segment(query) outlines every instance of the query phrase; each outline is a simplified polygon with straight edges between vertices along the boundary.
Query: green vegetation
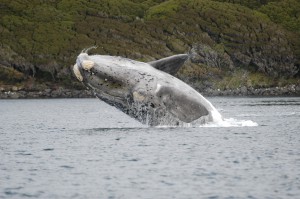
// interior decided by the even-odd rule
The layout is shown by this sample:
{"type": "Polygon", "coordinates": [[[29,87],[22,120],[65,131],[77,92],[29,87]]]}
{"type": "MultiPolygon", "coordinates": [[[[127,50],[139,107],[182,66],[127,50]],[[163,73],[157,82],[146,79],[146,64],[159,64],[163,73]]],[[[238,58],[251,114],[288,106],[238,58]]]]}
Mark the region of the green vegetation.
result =
{"type": "Polygon", "coordinates": [[[162,3],[152,7],[148,10],[146,15],[146,19],[159,18],[165,18],[170,17],[175,14],[177,13],[180,8],[180,4],[177,2],[170,1],[166,1],[162,3]]]}
{"type": "Polygon", "coordinates": [[[286,0],[284,1],[272,2],[266,5],[262,6],[259,10],[261,12],[267,14],[272,21],[276,23],[280,24],[290,31],[300,33],[300,1],[296,0],[286,0]]]}
{"type": "Polygon", "coordinates": [[[252,88],[258,88],[279,87],[277,86],[282,87],[293,84],[296,85],[300,83],[299,79],[295,78],[288,78],[290,79],[282,78],[274,78],[258,72],[250,72],[246,70],[240,69],[239,70],[235,70],[232,74],[231,72],[230,75],[226,75],[221,81],[218,81],[214,82],[214,89],[218,88],[222,90],[229,89],[235,89],[243,87],[252,88]]]}
{"type": "Polygon", "coordinates": [[[7,83],[12,83],[21,82],[25,79],[24,74],[11,68],[10,68],[3,66],[0,65],[0,79],[2,84],[6,82],[7,83]]]}
{"type": "Polygon", "coordinates": [[[277,2],[281,0],[215,0],[213,1],[225,2],[234,4],[238,4],[252,9],[256,9],[271,2],[277,2]]]}
{"type": "Polygon", "coordinates": [[[180,71],[178,76],[182,78],[204,86],[226,88],[241,85],[252,86],[273,86],[298,82],[300,65],[300,3],[296,0],[249,0],[245,1],[237,0],[91,0],[53,0],[49,1],[31,0],[17,0],[13,1],[3,0],[0,4],[0,62],[2,66],[0,72],[1,84],[11,84],[25,82],[29,79],[35,79],[39,82],[53,82],[64,85],[78,87],[70,69],[81,50],[94,45],[99,46],[93,53],[123,56],[143,61],[149,61],[174,54],[188,52],[197,44],[204,46],[196,51],[198,58],[180,71]],[[247,76],[243,76],[241,71],[246,71],[247,76]],[[237,80],[231,79],[233,75],[237,80]]]}

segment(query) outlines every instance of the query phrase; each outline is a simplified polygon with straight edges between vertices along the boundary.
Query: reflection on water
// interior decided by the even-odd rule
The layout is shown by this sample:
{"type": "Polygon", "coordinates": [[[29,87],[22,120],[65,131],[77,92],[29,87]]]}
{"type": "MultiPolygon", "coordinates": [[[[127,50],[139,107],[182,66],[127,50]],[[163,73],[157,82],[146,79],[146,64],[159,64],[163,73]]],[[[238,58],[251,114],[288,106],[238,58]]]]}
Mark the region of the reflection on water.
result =
{"type": "Polygon", "coordinates": [[[300,194],[300,137],[299,110],[300,98],[226,98],[216,97],[209,99],[221,113],[224,118],[224,123],[207,124],[200,127],[183,128],[169,127],[155,127],[149,128],[135,121],[111,107],[95,99],[24,100],[0,100],[0,157],[0,198],[162,198],[297,198],[300,194]],[[272,104],[272,106],[266,106],[262,104],[272,104]]]}

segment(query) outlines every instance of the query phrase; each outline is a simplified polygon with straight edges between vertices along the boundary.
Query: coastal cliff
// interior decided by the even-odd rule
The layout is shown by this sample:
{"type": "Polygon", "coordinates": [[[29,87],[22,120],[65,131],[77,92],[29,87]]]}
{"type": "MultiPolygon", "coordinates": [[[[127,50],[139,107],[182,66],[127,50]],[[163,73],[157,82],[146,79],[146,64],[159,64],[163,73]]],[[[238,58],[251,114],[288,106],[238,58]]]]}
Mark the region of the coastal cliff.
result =
{"type": "Polygon", "coordinates": [[[261,95],[266,96],[287,95],[300,96],[300,72],[300,2],[296,0],[269,0],[261,1],[251,0],[247,1],[229,0],[120,0],[106,0],[88,1],[78,0],[26,1],[11,1],[5,0],[0,2],[0,39],[0,98],[72,97],[86,97],[91,95],[74,77],[71,70],[77,56],[84,47],[99,46],[90,53],[120,56],[142,61],[150,61],[179,53],[191,53],[191,58],[177,74],[178,77],[206,95],[261,95]]]}

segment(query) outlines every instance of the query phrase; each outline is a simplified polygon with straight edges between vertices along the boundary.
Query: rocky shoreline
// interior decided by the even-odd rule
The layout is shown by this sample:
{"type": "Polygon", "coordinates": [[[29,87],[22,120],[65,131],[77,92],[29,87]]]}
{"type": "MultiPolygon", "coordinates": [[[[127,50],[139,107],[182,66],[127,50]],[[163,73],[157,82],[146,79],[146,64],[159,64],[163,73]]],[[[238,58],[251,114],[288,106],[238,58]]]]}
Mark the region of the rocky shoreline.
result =
{"type": "MultiPolygon", "coordinates": [[[[33,90],[24,90],[12,89],[8,90],[0,89],[0,99],[32,99],[55,98],[95,98],[92,92],[88,90],[80,90],[68,89],[60,87],[61,88],[55,89],[33,90]]],[[[290,85],[284,87],[262,88],[252,88],[242,87],[235,89],[220,90],[220,89],[215,90],[210,88],[199,92],[205,96],[241,96],[264,97],[287,96],[300,96],[300,85],[290,85]]]]}
{"type": "Polygon", "coordinates": [[[254,96],[261,97],[266,97],[287,96],[300,96],[300,85],[288,85],[290,86],[280,87],[262,88],[258,88],[246,87],[244,86],[236,89],[216,90],[211,89],[207,89],[203,94],[207,96],[251,96],[256,97],[254,96]]]}
{"type": "Polygon", "coordinates": [[[0,91],[0,99],[35,99],[54,98],[90,98],[94,97],[91,91],[87,90],[76,90],[63,88],[59,88],[57,89],[46,89],[38,91],[36,90],[18,90],[0,91]]]}

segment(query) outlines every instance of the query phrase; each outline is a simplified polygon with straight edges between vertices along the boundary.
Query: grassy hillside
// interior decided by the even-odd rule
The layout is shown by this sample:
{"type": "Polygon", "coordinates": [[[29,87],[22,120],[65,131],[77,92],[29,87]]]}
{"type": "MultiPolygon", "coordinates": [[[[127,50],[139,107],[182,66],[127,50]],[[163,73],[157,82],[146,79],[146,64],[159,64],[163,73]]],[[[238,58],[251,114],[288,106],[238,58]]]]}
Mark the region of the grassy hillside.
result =
{"type": "Polygon", "coordinates": [[[1,10],[0,15],[0,84],[20,84],[27,81],[50,82],[77,87],[77,83],[73,76],[70,69],[82,49],[95,45],[99,47],[93,53],[125,56],[136,60],[149,61],[178,53],[193,52],[192,62],[181,70],[178,76],[196,85],[200,88],[229,86],[233,75],[247,75],[248,83],[241,81],[231,86],[249,85],[262,86],[275,86],[280,84],[299,83],[300,47],[300,3],[296,0],[255,1],[217,0],[106,0],[87,1],[83,0],[54,0],[50,1],[24,0],[13,1],[1,0],[0,5],[1,10]],[[261,76],[271,80],[260,84],[261,76]],[[288,77],[290,81],[281,81],[288,77]]]}

